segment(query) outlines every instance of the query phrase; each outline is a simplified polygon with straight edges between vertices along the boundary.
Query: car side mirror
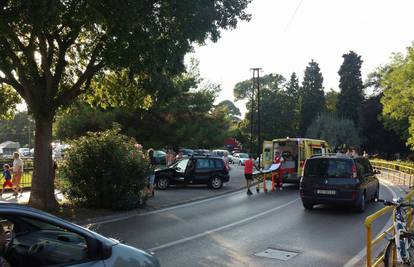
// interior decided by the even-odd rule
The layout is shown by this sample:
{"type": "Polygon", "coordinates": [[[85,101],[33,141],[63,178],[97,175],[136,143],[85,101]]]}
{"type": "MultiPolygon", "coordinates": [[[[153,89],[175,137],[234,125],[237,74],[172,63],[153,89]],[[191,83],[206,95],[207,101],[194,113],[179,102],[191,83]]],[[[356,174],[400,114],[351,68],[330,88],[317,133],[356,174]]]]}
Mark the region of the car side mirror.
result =
{"type": "Polygon", "coordinates": [[[102,259],[107,259],[111,257],[112,253],[112,246],[110,246],[104,243],[100,243],[99,256],[102,259]]]}

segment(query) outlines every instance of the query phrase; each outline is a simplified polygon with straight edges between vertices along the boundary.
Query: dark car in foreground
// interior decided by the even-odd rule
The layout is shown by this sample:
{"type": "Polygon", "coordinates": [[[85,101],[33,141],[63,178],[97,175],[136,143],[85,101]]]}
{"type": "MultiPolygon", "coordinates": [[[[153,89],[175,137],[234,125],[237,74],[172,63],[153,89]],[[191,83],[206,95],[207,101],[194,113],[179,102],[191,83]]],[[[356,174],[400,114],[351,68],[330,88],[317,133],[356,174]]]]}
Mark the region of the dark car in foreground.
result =
{"type": "Polygon", "coordinates": [[[32,266],[30,267],[45,266],[51,266],[102,267],[109,266],[126,267],[130,266],[139,267],[147,266],[156,267],[160,266],[158,261],[154,256],[149,253],[121,243],[114,239],[105,237],[92,231],[59,218],[45,212],[21,205],[5,203],[0,203],[0,224],[5,234],[0,236],[0,242],[5,245],[0,248],[0,254],[11,266],[15,267],[32,266]]]}
{"type": "Polygon", "coordinates": [[[360,157],[350,157],[343,155],[335,155],[318,156],[307,159],[304,167],[300,184],[300,194],[304,208],[311,210],[315,205],[322,204],[345,204],[353,206],[356,210],[361,212],[365,210],[365,206],[368,201],[373,200],[379,196],[379,182],[370,163],[366,158],[360,157]]]}
{"type": "Polygon", "coordinates": [[[186,184],[206,184],[213,189],[220,189],[224,183],[229,181],[229,172],[222,159],[222,158],[206,156],[193,156],[193,157],[181,159],[166,168],[155,171],[155,183],[158,189],[163,190],[167,189],[169,185],[186,184]]]}

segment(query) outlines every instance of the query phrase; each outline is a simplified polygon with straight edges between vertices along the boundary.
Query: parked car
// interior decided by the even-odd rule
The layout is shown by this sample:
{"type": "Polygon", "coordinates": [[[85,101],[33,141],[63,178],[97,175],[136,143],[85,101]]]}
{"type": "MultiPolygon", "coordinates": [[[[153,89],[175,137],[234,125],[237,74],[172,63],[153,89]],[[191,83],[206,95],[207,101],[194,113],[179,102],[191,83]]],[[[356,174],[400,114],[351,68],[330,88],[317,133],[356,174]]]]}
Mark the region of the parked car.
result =
{"type": "Polygon", "coordinates": [[[31,156],[30,148],[19,148],[18,151],[19,154],[24,157],[28,157],[31,156]]]}
{"type": "Polygon", "coordinates": [[[192,156],[194,154],[194,150],[190,149],[183,148],[179,149],[179,152],[181,152],[183,156],[188,157],[192,156]]]}
{"type": "Polygon", "coordinates": [[[219,189],[224,185],[222,184],[230,180],[229,173],[222,159],[217,157],[201,156],[194,156],[189,158],[184,158],[164,169],[158,170],[155,171],[155,183],[158,189],[163,190],[167,189],[169,185],[178,184],[206,184],[213,189],[219,189]]]}
{"type": "Polygon", "coordinates": [[[210,150],[206,149],[194,149],[193,151],[193,155],[196,156],[207,156],[211,155],[211,154],[210,150]]]}
{"type": "Polygon", "coordinates": [[[367,202],[379,197],[379,182],[375,175],[379,172],[374,171],[370,163],[366,158],[360,157],[350,157],[343,155],[324,155],[310,158],[306,160],[300,184],[300,194],[304,208],[309,210],[318,204],[346,204],[351,205],[360,212],[364,211],[367,202]]]}
{"type": "Polygon", "coordinates": [[[246,153],[235,153],[233,157],[233,159],[235,164],[244,165],[244,162],[249,159],[249,155],[246,153]]]}
{"type": "Polygon", "coordinates": [[[30,266],[92,266],[96,267],[115,266],[119,267],[134,266],[149,266],[156,267],[160,266],[158,261],[152,254],[121,243],[114,239],[105,237],[92,231],[42,211],[31,208],[27,206],[7,203],[0,203],[0,227],[3,227],[5,234],[5,244],[0,249],[3,256],[11,266],[17,267],[30,266]]]}

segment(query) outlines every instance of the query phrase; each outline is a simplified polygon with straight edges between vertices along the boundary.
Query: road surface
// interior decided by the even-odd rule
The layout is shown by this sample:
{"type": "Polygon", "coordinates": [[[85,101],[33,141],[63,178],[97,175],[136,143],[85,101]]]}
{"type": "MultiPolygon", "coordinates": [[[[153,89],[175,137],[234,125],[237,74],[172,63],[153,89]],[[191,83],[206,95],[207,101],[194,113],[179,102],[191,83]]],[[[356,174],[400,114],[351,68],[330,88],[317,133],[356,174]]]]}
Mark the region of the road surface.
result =
{"type": "MultiPolygon", "coordinates": [[[[351,208],[320,206],[311,211],[304,210],[298,195],[297,186],[288,186],[282,191],[256,194],[247,197],[245,190],[160,210],[147,212],[128,219],[108,221],[96,227],[96,231],[123,240],[128,244],[154,252],[163,266],[329,266],[343,266],[363,250],[365,246],[365,234],[364,221],[366,217],[384,206],[379,203],[370,203],[364,213],[356,213],[351,208]],[[261,257],[260,252],[265,255],[276,255],[279,259],[261,257]],[[269,249],[280,250],[273,253],[263,253],[269,249]],[[280,256],[287,257],[282,260],[280,256]]],[[[380,198],[392,199],[391,187],[381,186],[380,198]]],[[[374,234],[379,233],[389,220],[384,217],[374,225],[374,234]]],[[[399,193],[395,187],[393,191],[399,193]]]]}

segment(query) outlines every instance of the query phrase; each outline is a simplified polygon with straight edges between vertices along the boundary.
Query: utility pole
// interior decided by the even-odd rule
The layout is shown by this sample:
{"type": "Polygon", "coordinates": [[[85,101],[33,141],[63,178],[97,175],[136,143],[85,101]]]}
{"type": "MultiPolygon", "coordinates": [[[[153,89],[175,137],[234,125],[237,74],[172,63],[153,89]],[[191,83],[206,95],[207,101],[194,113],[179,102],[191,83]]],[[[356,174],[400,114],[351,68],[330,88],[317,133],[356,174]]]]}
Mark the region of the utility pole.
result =
{"type": "MultiPolygon", "coordinates": [[[[261,155],[261,126],[260,105],[260,72],[263,68],[250,68],[253,72],[253,80],[252,84],[253,84],[252,92],[252,97],[254,94],[255,86],[255,85],[254,81],[256,77],[257,93],[257,116],[258,130],[257,134],[258,138],[258,146],[259,164],[259,168],[261,164],[260,153],[261,155]]],[[[253,117],[253,105],[254,101],[253,96],[252,98],[252,113],[251,118],[254,118],[253,117]]],[[[251,131],[253,134],[253,126],[251,126],[251,131]]],[[[253,120],[251,119],[251,125],[253,125],[252,122],[253,120]]],[[[252,144],[252,139],[251,141],[251,146],[252,144]]],[[[252,154],[252,150],[251,148],[251,152],[252,154]]]]}
{"type": "Polygon", "coordinates": [[[255,82],[255,73],[253,70],[252,85],[251,103],[251,108],[250,125],[250,155],[252,155],[253,151],[253,138],[254,128],[253,124],[254,114],[254,100],[255,82]]]}

